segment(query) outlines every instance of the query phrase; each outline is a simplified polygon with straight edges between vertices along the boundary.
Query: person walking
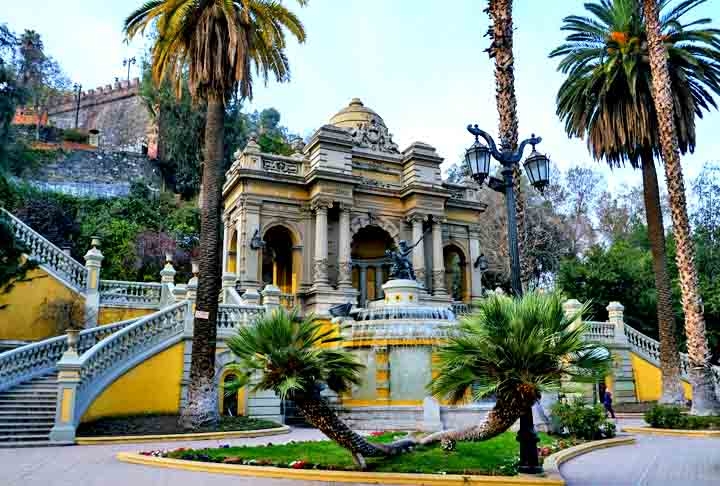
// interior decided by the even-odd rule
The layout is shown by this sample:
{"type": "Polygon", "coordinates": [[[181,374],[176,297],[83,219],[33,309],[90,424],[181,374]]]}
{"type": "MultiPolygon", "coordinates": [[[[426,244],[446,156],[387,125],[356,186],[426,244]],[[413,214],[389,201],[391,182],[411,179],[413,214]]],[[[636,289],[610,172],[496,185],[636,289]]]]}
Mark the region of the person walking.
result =
{"type": "Polygon", "coordinates": [[[606,418],[609,413],[612,418],[615,419],[615,414],[612,405],[612,395],[609,389],[605,389],[602,401],[606,412],[606,418]]]}

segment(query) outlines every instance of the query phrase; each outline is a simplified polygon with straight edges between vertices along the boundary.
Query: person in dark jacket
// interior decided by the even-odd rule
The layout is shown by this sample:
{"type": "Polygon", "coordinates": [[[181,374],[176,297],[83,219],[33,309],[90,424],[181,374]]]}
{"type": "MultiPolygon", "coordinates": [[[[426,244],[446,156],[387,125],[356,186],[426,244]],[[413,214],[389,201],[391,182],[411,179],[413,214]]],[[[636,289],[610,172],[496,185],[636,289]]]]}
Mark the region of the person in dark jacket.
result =
{"type": "Polygon", "coordinates": [[[615,414],[612,405],[612,395],[611,393],[607,388],[604,393],[602,402],[606,411],[606,417],[608,413],[609,413],[612,418],[615,419],[615,414]]]}

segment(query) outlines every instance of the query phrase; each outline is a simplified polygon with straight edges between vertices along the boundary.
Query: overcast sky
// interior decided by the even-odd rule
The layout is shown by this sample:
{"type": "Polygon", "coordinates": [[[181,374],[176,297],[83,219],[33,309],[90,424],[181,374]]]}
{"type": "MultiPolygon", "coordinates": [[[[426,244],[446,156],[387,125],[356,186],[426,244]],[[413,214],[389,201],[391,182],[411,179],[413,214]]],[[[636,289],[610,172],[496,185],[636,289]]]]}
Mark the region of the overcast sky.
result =
{"type": "MultiPolygon", "coordinates": [[[[304,45],[290,44],[288,52],[292,68],[291,83],[255,87],[255,98],[249,108],[275,107],[282,113],[282,123],[294,132],[307,136],[356,96],[382,116],[401,149],[418,140],[434,145],[447,162],[456,161],[473,140],[464,128],[474,122],[494,134],[498,130],[494,94],[493,64],[486,54],[488,17],[483,12],[484,0],[310,0],[307,7],[300,9],[293,1],[284,2],[297,11],[306,28],[308,39],[304,45]]],[[[125,78],[124,58],[144,55],[144,43],[140,38],[129,45],[123,42],[122,26],[125,16],[143,0],[63,0],[27,0],[23,2],[5,0],[1,20],[15,31],[31,28],[42,34],[47,52],[58,60],[71,79],[87,88],[111,83],[115,77],[125,78]]],[[[515,34],[516,84],[521,139],[533,132],[544,137],[540,149],[550,155],[553,162],[563,170],[575,165],[592,164],[583,140],[569,140],[555,114],[555,96],[563,78],[547,54],[565,38],[560,28],[564,15],[585,14],[582,0],[515,0],[515,34]]],[[[693,178],[704,161],[720,160],[720,115],[714,111],[698,122],[696,153],[683,158],[686,177],[693,178]]],[[[610,171],[599,164],[613,188],[623,183],[640,183],[640,175],[629,169],[610,171]]],[[[698,16],[716,16],[720,27],[720,0],[710,0],[697,11],[698,16]]],[[[138,76],[139,64],[133,68],[131,76],[138,76]]]]}

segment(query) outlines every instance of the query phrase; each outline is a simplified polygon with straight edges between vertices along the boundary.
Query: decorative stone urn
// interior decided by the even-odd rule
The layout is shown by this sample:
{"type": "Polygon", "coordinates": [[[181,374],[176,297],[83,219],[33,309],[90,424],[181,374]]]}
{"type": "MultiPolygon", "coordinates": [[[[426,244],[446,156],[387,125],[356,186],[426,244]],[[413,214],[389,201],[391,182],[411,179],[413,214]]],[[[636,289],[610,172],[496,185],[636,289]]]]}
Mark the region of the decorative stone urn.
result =
{"type": "Polygon", "coordinates": [[[70,328],[66,330],[67,338],[68,352],[71,352],[77,354],[78,349],[77,346],[78,345],[80,329],[74,328],[70,328]]]}

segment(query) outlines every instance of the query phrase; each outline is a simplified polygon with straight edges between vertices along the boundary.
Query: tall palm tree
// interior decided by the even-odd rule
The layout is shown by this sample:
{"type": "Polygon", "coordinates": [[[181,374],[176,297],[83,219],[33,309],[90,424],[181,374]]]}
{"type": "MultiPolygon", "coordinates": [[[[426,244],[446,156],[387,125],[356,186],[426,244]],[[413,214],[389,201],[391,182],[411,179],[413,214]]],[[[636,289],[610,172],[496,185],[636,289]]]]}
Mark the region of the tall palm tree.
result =
{"type": "MultiPolygon", "coordinates": [[[[499,133],[501,150],[515,150],[518,145],[518,130],[517,101],[514,83],[513,26],[512,7],[512,0],[488,0],[488,7],[486,11],[492,20],[488,32],[492,44],[487,50],[489,57],[495,61],[496,102],[499,118],[499,133]]],[[[524,286],[529,280],[533,270],[529,265],[529,260],[523,257],[526,238],[525,217],[525,201],[522,193],[521,174],[518,163],[513,167],[516,218],[518,230],[518,244],[520,260],[521,278],[524,286]]]]}
{"type": "MultiPolygon", "coordinates": [[[[218,295],[220,290],[221,204],[225,104],[237,90],[242,98],[252,98],[253,71],[265,80],[272,76],[281,82],[289,79],[289,64],[285,53],[287,29],[299,42],[305,41],[305,31],[299,19],[279,2],[271,0],[150,0],[126,17],[124,29],[129,38],[153,26],[157,34],[152,50],[152,76],[158,86],[166,77],[177,85],[180,94],[185,76],[192,97],[207,104],[204,159],[202,178],[204,194],[201,211],[200,270],[195,317],[188,402],[182,413],[182,423],[189,428],[218,421],[217,393],[214,381],[218,295]]],[[[297,0],[302,6],[307,0],[297,0]]]]}
{"type": "Polygon", "coordinates": [[[255,390],[271,390],[284,400],[292,400],[308,422],[319,429],[331,439],[350,451],[358,467],[365,469],[365,457],[383,456],[402,451],[406,442],[401,441],[388,445],[370,443],[343,422],[321,394],[322,389],[328,388],[338,393],[345,392],[361,382],[361,371],[365,368],[351,353],[336,346],[340,338],[334,336],[334,331],[322,330],[322,323],[311,316],[300,318],[296,311],[287,311],[281,308],[260,317],[250,326],[241,328],[227,343],[229,348],[238,358],[238,363],[230,367],[239,378],[226,387],[229,393],[234,393],[240,388],[249,384],[255,390]],[[255,375],[257,382],[251,381],[255,375]]]}
{"type": "MultiPolygon", "coordinates": [[[[654,159],[659,150],[658,127],[653,102],[645,20],[639,3],[635,0],[601,0],[584,6],[593,17],[571,16],[565,18],[563,30],[570,32],[565,43],[550,53],[551,57],[563,57],[558,68],[568,76],[558,92],[557,113],[565,122],[567,135],[586,138],[591,154],[598,160],[603,159],[612,167],[628,163],[642,170],[645,208],[652,253],[657,295],[657,311],[661,346],[660,357],[663,382],[662,403],[683,401],[670,279],[667,268],[664,228],[654,159]]],[[[720,93],[720,47],[718,31],[697,26],[706,24],[710,19],[684,23],[683,17],[706,0],[686,0],[669,9],[663,17],[662,27],[669,50],[669,65],[674,104],[678,108],[674,120],[679,136],[681,151],[695,150],[695,117],[716,106],[712,95],[720,93]]]]}
{"type": "MultiPolygon", "coordinates": [[[[680,156],[680,144],[675,124],[674,92],[677,88],[673,83],[668,61],[673,45],[665,39],[678,30],[675,26],[671,32],[664,31],[659,16],[659,10],[668,2],[662,1],[659,5],[657,0],[643,0],[642,4],[647,28],[648,55],[651,69],[652,92],[659,132],[659,139],[670,200],[671,213],[676,244],[676,258],[680,279],[689,362],[689,374],[693,391],[692,412],[699,415],[720,413],[720,402],[715,394],[714,379],[709,360],[710,355],[706,336],[703,306],[698,287],[698,277],[694,259],[694,250],[687,211],[684,184],[680,156]]],[[[716,62],[720,61],[716,48],[715,52],[698,52],[704,57],[712,56],[716,62]]],[[[720,43],[715,37],[715,48],[720,43]]]]}
{"type": "Polygon", "coordinates": [[[519,418],[528,420],[532,427],[532,406],[539,401],[543,390],[560,388],[562,377],[571,376],[577,381],[596,380],[607,371],[611,358],[608,350],[583,339],[588,326],[577,318],[588,308],[581,309],[577,315],[566,315],[563,309],[563,298],[558,294],[529,293],[521,298],[494,296],[482,301],[475,313],[464,318],[461,322],[459,332],[449,338],[439,351],[439,372],[429,387],[434,396],[456,403],[464,401],[474,392],[475,398],[496,397],[496,404],[483,423],[465,429],[445,431],[429,435],[419,442],[425,444],[443,439],[466,440],[486,440],[494,437],[509,429],[519,418]]]}

